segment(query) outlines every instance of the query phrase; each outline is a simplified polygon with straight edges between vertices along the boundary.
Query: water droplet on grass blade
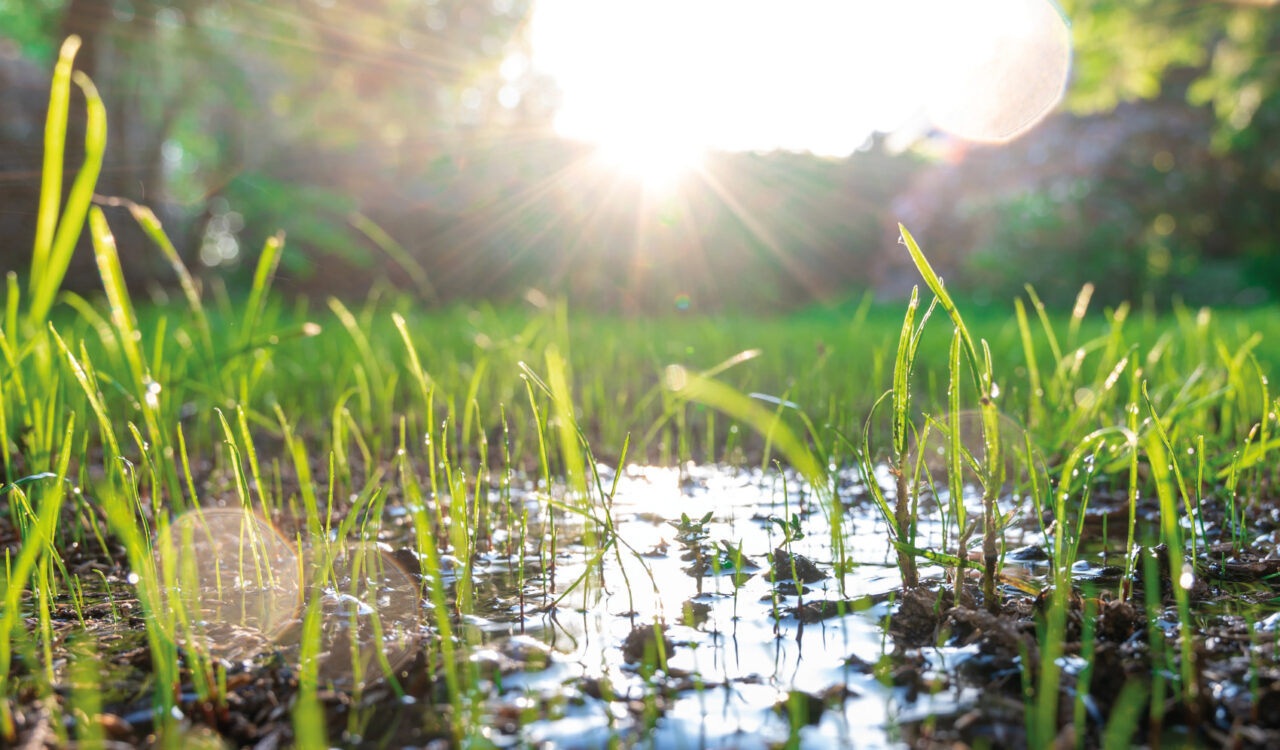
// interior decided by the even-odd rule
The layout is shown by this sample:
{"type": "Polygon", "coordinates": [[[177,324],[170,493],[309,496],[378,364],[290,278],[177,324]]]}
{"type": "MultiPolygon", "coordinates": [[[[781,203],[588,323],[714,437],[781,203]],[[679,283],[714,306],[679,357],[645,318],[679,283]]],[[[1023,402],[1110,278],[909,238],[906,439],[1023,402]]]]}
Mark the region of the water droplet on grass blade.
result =
{"type": "Polygon", "coordinates": [[[665,372],[667,388],[673,391],[679,391],[685,388],[688,384],[688,375],[685,369],[678,365],[668,365],[665,372]]]}
{"type": "Polygon", "coordinates": [[[149,407],[153,409],[157,409],[159,405],[158,401],[160,393],[162,389],[161,385],[157,382],[153,380],[148,380],[145,390],[144,400],[149,407]]]}

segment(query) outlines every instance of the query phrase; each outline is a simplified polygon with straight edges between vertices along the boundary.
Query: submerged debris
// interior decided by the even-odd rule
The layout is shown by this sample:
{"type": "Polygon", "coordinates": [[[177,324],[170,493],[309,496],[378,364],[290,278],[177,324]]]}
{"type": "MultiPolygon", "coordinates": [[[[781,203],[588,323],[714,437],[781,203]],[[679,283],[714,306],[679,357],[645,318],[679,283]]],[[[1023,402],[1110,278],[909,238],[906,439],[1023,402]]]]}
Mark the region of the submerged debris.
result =
{"type": "Polygon", "coordinates": [[[800,554],[792,555],[782,548],[776,548],[773,553],[773,572],[776,581],[792,581],[797,579],[802,583],[813,583],[825,579],[828,574],[819,569],[815,563],[800,554]]]}
{"type": "Polygon", "coordinates": [[[792,690],[774,705],[774,711],[780,715],[794,726],[815,725],[819,723],[827,707],[825,698],[799,690],[792,690]]]}
{"type": "MultiPolygon", "coordinates": [[[[1164,543],[1154,546],[1135,545],[1130,554],[1129,569],[1133,570],[1133,577],[1124,582],[1126,592],[1134,588],[1143,589],[1146,583],[1146,571],[1148,563],[1153,563],[1158,568],[1162,594],[1171,594],[1173,590],[1173,581],[1170,571],[1170,558],[1168,545],[1164,543]]],[[[1186,590],[1192,601],[1205,600],[1212,592],[1206,581],[1207,568],[1183,555],[1182,569],[1178,573],[1178,584],[1186,590]]]]}
{"type": "Polygon", "coordinates": [[[666,635],[665,628],[651,624],[645,624],[633,628],[627,636],[622,645],[623,654],[626,661],[633,664],[651,660],[656,661],[668,658],[674,653],[675,643],[666,635]],[[659,635],[661,639],[662,657],[659,656],[658,647],[659,635]]]}
{"type": "Polygon", "coordinates": [[[917,647],[936,643],[938,628],[943,621],[944,614],[951,600],[952,592],[918,587],[905,591],[898,608],[893,614],[890,621],[890,633],[896,641],[905,646],[917,647]]]}
{"type": "Polygon", "coordinates": [[[812,601],[790,608],[790,613],[803,623],[814,623],[834,617],[847,615],[857,611],[865,609],[870,606],[868,601],[864,599],[854,600],[822,600],[812,601]]]}
{"type": "Polygon", "coordinates": [[[1050,555],[1042,546],[1034,545],[1027,545],[1008,551],[1005,555],[1006,561],[1027,562],[1041,562],[1050,560],[1050,555]]]}
{"type": "Polygon", "coordinates": [[[496,649],[485,649],[472,654],[470,661],[479,666],[482,672],[489,676],[496,674],[506,675],[524,671],[534,671],[544,669],[552,662],[552,652],[549,646],[531,637],[523,635],[515,635],[502,642],[496,649]]]}

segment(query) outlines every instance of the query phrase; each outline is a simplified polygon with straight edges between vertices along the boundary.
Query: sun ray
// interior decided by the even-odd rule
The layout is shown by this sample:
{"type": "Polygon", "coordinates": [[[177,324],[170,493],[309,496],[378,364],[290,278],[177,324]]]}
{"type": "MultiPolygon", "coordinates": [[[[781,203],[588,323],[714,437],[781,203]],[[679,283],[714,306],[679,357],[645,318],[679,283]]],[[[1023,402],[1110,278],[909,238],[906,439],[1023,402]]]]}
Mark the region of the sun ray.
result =
{"type": "Polygon", "coordinates": [[[797,262],[766,226],[756,219],[741,203],[727,187],[709,171],[703,170],[698,173],[701,178],[753,237],[757,239],[780,263],[805,290],[815,295],[822,291],[823,285],[814,273],[797,262]]]}

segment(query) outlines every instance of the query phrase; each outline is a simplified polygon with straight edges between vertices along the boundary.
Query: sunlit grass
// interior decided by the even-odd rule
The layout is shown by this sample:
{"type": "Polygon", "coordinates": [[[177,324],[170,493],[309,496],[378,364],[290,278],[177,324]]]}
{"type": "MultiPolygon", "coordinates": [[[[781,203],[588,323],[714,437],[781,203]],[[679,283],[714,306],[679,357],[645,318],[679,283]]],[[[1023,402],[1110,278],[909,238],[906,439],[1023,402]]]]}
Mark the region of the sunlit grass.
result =
{"type": "MultiPolygon", "coordinates": [[[[815,310],[782,319],[716,318],[623,319],[587,315],[555,302],[523,308],[475,305],[425,310],[409,296],[377,292],[362,300],[288,301],[271,291],[287,238],[268,237],[245,294],[212,296],[190,275],[149,209],[127,206],[178,276],[183,296],[166,303],[138,304],[127,288],[108,217],[92,205],[92,162],[65,205],[45,196],[28,285],[8,279],[1,350],[0,431],[7,522],[22,543],[6,556],[4,609],[0,614],[0,736],[16,741],[15,710],[35,694],[53,711],[90,714],[104,705],[79,672],[67,703],[59,702],[54,604],[69,598],[85,635],[84,591],[127,585],[139,604],[136,621],[111,608],[113,625],[141,628],[150,662],[148,699],[159,743],[180,746],[184,707],[216,717],[227,710],[229,664],[210,645],[200,595],[286,589],[296,610],[288,628],[261,627],[298,672],[288,716],[298,745],[328,747],[337,728],[321,697],[340,694],[356,703],[375,685],[395,701],[411,700],[408,674],[380,646],[394,629],[387,605],[327,612],[335,603],[368,604],[361,589],[387,571],[412,576],[416,668],[439,688],[422,727],[455,743],[480,743],[490,681],[478,658],[485,644],[474,623],[488,596],[478,564],[500,556],[518,570],[520,629],[532,611],[589,610],[612,556],[634,620],[641,612],[652,630],[640,646],[645,728],[657,723],[659,672],[669,673],[666,633],[681,609],[614,515],[620,471],[629,462],[666,464],[682,477],[695,462],[759,471],[762,483],[777,478],[782,500],[766,526],[770,549],[745,552],[739,540],[704,549],[715,513],[677,524],[695,561],[732,569],[735,608],[745,554],[786,552],[787,566],[769,572],[773,585],[790,573],[799,611],[805,603],[796,545],[812,522],[791,501],[801,496],[831,532],[824,564],[837,574],[842,616],[856,603],[843,599],[854,536],[851,510],[870,503],[881,513],[903,590],[937,587],[937,600],[1003,613],[1012,595],[1001,578],[1006,537],[1016,525],[1039,534],[1051,556],[1033,661],[1027,651],[1022,667],[1028,741],[1044,747],[1083,709],[1059,716],[1060,658],[1072,647],[1066,636],[1087,510],[1099,488],[1127,497],[1125,578],[1114,594],[1134,600],[1133,580],[1143,580],[1153,664],[1167,665],[1149,684],[1125,689],[1105,728],[1105,741],[1126,742],[1141,725],[1158,732],[1168,689],[1188,712],[1202,696],[1189,591],[1212,542],[1200,506],[1219,501],[1233,527],[1224,538],[1238,550],[1246,544],[1245,512],[1275,486],[1276,404],[1266,378],[1280,360],[1263,342],[1280,336],[1275,311],[1133,311],[1127,305],[1091,312],[1088,288],[1069,317],[1048,312],[1033,291],[1010,307],[972,308],[950,294],[906,229],[903,240],[932,297],[922,314],[918,291],[907,303],[815,310]],[[234,513],[237,557],[212,565],[212,584],[199,583],[193,540],[169,555],[166,533],[213,534],[202,508],[234,513]],[[91,300],[61,292],[64,245],[87,221],[104,292],[91,300]],[[1136,544],[1164,544],[1177,629],[1163,631],[1160,564],[1153,554],[1127,555],[1136,544]],[[413,543],[392,562],[377,547],[400,523],[413,543]],[[379,649],[334,637],[334,627],[358,632],[365,616],[379,649]],[[981,532],[981,587],[969,585],[969,540],[981,532]],[[1158,525],[1139,524],[1136,504],[1142,493],[1158,498],[1158,525]],[[66,564],[72,549],[107,566],[90,575],[66,564]],[[860,493],[840,482],[850,465],[860,469],[860,493]],[[937,546],[917,531],[927,523],[943,529],[937,546]]],[[[91,94],[91,83],[70,73],[71,43],[54,77],[52,120],[72,79],[91,94]]],[[[346,714],[344,736],[362,736],[378,706],[346,714]]],[[[786,707],[797,739],[801,705],[793,693],[786,707]]],[[[57,183],[58,155],[48,158],[45,178],[57,183]]],[[[782,620],[782,595],[773,590],[769,610],[782,620]]],[[[90,106],[90,139],[103,136],[90,106]]],[[[95,724],[75,736],[96,742],[95,724]]]]}

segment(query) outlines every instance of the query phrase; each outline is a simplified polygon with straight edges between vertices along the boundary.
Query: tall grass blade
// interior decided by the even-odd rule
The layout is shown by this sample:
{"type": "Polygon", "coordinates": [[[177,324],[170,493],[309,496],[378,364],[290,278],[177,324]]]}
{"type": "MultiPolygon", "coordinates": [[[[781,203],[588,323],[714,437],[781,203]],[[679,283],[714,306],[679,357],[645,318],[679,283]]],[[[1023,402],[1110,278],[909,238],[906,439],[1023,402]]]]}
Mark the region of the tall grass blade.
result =
{"type": "Polygon", "coordinates": [[[128,208],[135,221],[160,250],[176,275],[200,334],[206,360],[212,361],[213,349],[211,327],[203,305],[199,290],[192,275],[163,228],[158,218],[149,207],[119,198],[114,199],[128,208]]]}
{"type": "MultiPolygon", "coordinates": [[[[33,273],[31,280],[31,302],[27,319],[31,329],[37,329],[43,325],[68,267],[83,227],[103,161],[107,135],[107,121],[105,108],[96,89],[87,76],[77,71],[72,74],[72,79],[86,96],[87,118],[85,142],[85,160],[73,183],[45,259],[40,264],[38,273],[33,273]]],[[[41,216],[38,222],[47,222],[48,218],[41,216]]],[[[61,179],[56,181],[60,191],[61,179]]],[[[40,257],[42,251],[37,250],[36,256],[40,257]]],[[[65,111],[62,115],[65,129],[65,111]]],[[[42,210],[44,189],[42,185],[42,210]]]]}
{"type": "Polygon", "coordinates": [[[928,286],[960,332],[967,353],[973,380],[980,393],[986,396],[989,390],[989,372],[986,383],[979,375],[978,366],[980,361],[972,338],[954,302],[912,235],[903,225],[899,224],[902,241],[906,246],[915,265],[928,286]]]}
{"type": "Polygon", "coordinates": [[[433,302],[437,301],[438,295],[424,267],[401,245],[375,222],[368,217],[358,212],[352,212],[348,218],[353,227],[362,233],[382,250],[409,275],[423,298],[433,302]]]}
{"type": "Polygon", "coordinates": [[[257,328],[263,314],[266,303],[266,297],[278,266],[283,249],[285,237],[283,232],[279,232],[266,241],[256,267],[242,321],[239,341],[240,347],[248,346],[257,332],[257,328]]]}
{"type": "Polygon", "coordinates": [[[80,37],[72,35],[63,42],[54,70],[45,127],[41,186],[31,269],[31,292],[35,291],[40,279],[44,278],[52,247],[61,205],[63,168],[70,93],[70,85],[74,59],[82,43],[80,37]]]}

